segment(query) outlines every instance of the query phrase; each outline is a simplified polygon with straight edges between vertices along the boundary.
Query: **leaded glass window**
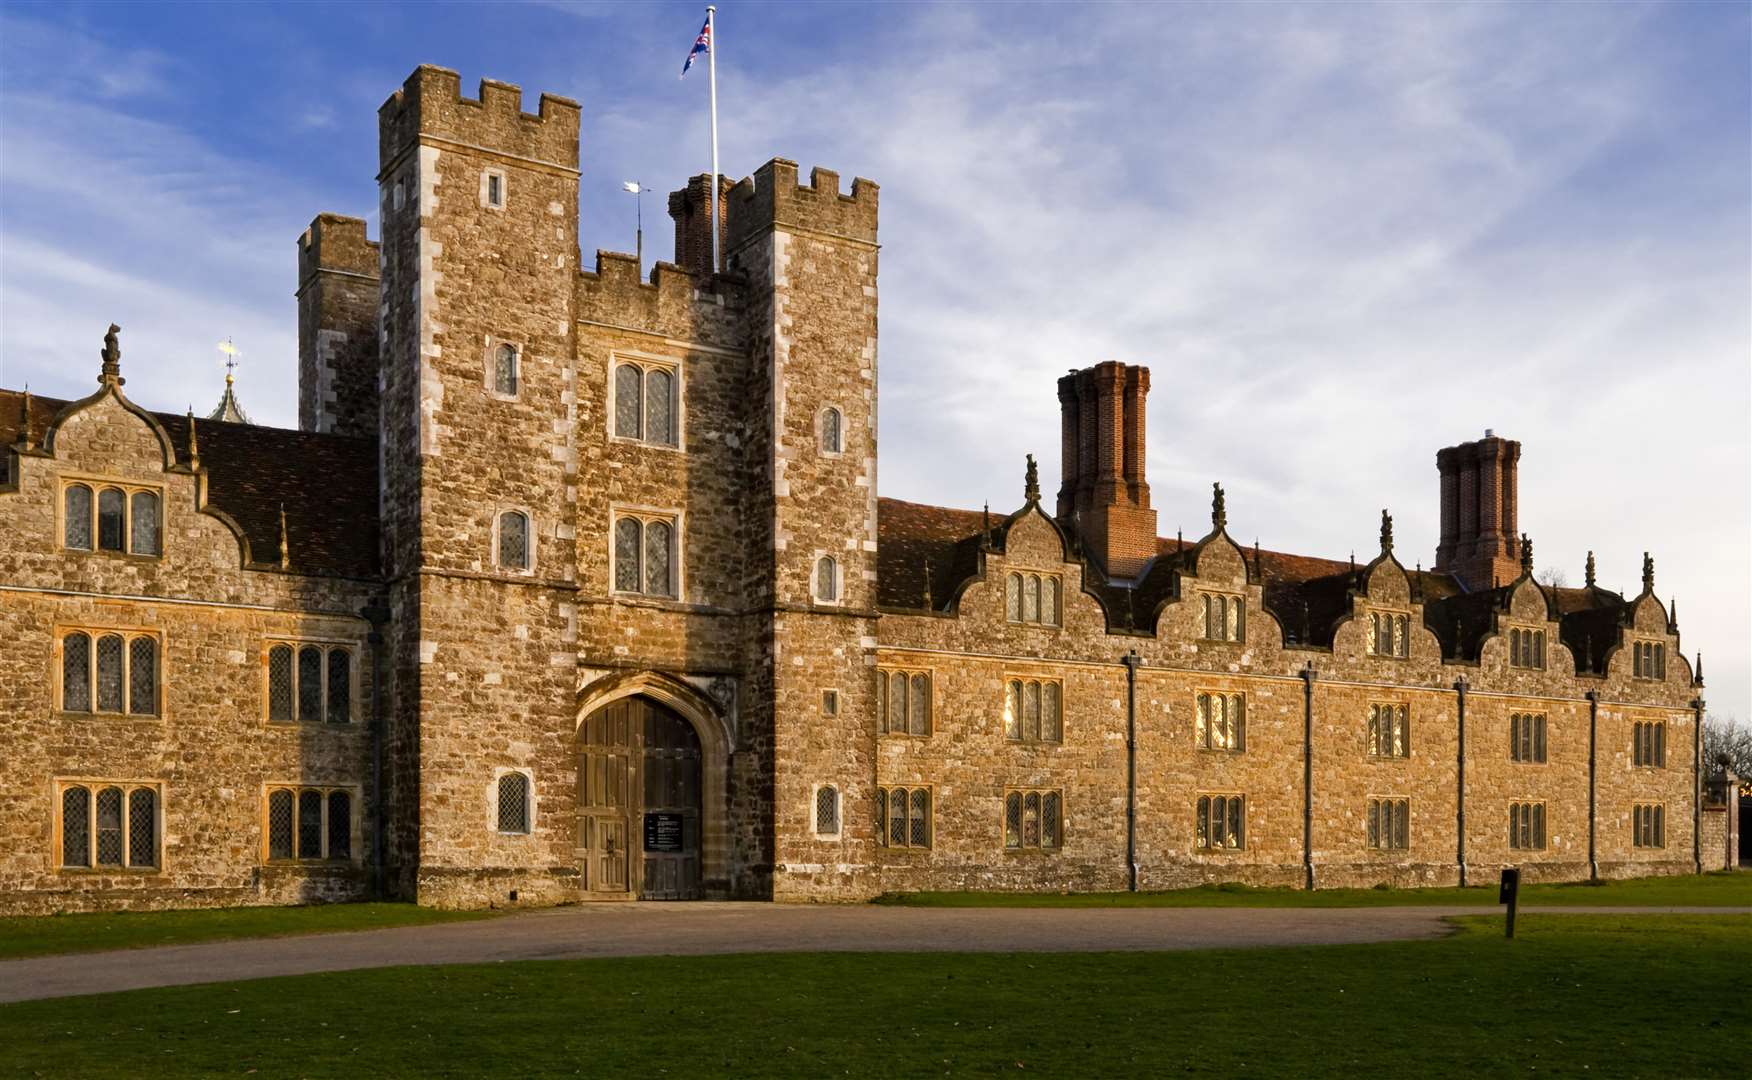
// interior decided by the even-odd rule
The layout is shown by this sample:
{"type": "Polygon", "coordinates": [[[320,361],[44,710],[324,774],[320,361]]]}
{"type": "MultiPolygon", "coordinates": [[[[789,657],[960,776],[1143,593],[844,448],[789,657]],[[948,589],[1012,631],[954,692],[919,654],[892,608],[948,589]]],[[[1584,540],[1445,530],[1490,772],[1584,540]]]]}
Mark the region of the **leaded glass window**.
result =
{"type": "Polygon", "coordinates": [[[96,863],[100,866],[122,866],[124,861],[123,822],[124,795],[119,787],[107,787],[98,791],[96,799],[96,823],[97,852],[96,863]]]}
{"type": "Polygon", "coordinates": [[[930,839],[930,792],[923,788],[915,788],[911,794],[911,805],[909,817],[909,844],[915,847],[928,847],[930,839]]]}
{"type": "Polygon", "coordinates": [[[1062,687],[1058,682],[1043,682],[1042,687],[1042,712],[1041,737],[1043,741],[1058,742],[1063,739],[1062,687]]]}
{"type": "Polygon", "coordinates": [[[1640,721],[1633,724],[1633,765],[1639,767],[1665,767],[1665,721],[1640,721]]]}
{"type": "Polygon", "coordinates": [[[1665,846],[1664,825],[1664,806],[1656,804],[1638,805],[1633,806],[1633,846],[1639,848],[1661,848],[1665,846]]]}
{"type": "Polygon", "coordinates": [[[908,676],[903,672],[895,672],[888,676],[889,689],[888,702],[888,731],[904,735],[907,731],[906,717],[908,693],[908,676]]]}
{"type": "Polygon", "coordinates": [[[1208,795],[1198,797],[1196,811],[1197,846],[1202,849],[1218,850],[1227,849],[1241,849],[1244,845],[1244,797],[1237,795],[1208,795]]]}
{"type": "Polygon", "coordinates": [[[615,375],[615,436],[637,439],[642,437],[643,402],[642,398],[643,374],[638,366],[631,364],[622,364],[617,367],[615,375]]]}
{"type": "Polygon", "coordinates": [[[1040,795],[1036,792],[1028,792],[1024,798],[1023,823],[1023,844],[1027,847],[1040,847],[1040,795]]]}
{"type": "Polygon", "coordinates": [[[126,496],[120,488],[107,487],[98,492],[98,545],[101,550],[124,551],[124,528],[126,513],[126,496]]]}
{"type": "Polygon", "coordinates": [[[493,368],[494,378],[494,391],[499,394],[513,396],[518,392],[518,352],[511,344],[500,344],[495,351],[493,368]]]}
{"type": "Polygon", "coordinates": [[[93,493],[91,488],[82,484],[73,484],[66,488],[64,499],[64,546],[70,549],[89,550],[93,547],[92,508],[93,493]]]}
{"type": "Polygon", "coordinates": [[[322,859],[324,832],[322,817],[324,801],[323,792],[315,789],[303,789],[298,795],[298,858],[303,859],[322,859]]]}
{"type": "Polygon", "coordinates": [[[1547,719],[1545,714],[1516,713],[1511,715],[1510,751],[1512,761],[1523,763],[1545,763],[1547,759],[1546,729],[1547,719]]]}
{"type": "Polygon", "coordinates": [[[501,774],[497,782],[497,830],[502,833],[526,834],[530,832],[529,797],[529,777],[520,771],[501,774]]]}
{"type": "Polygon", "coordinates": [[[1024,711],[1023,720],[1023,741],[1038,741],[1040,736],[1040,684],[1033,680],[1024,683],[1023,688],[1024,711]]]}
{"type": "Polygon", "coordinates": [[[271,792],[269,797],[268,820],[269,846],[269,859],[274,860],[290,859],[294,857],[294,830],[295,808],[294,794],[290,790],[281,789],[271,792]]]}
{"type": "Polygon", "coordinates": [[[270,647],[268,663],[268,721],[289,723],[294,720],[293,707],[293,651],[290,646],[281,644],[270,647]]]}
{"type": "Polygon", "coordinates": [[[1054,575],[1011,573],[1006,576],[1006,616],[1009,621],[1054,626],[1059,625],[1062,594],[1061,582],[1054,575]]]}
{"type": "Polygon", "coordinates": [[[505,569],[522,570],[530,569],[529,534],[529,518],[519,511],[508,511],[499,515],[498,560],[500,566],[505,569]]]}
{"type": "Polygon", "coordinates": [[[615,568],[616,590],[626,592],[639,593],[642,579],[640,570],[641,524],[636,518],[622,518],[617,521],[615,529],[615,568]]]}
{"type": "Polygon", "coordinates": [[[328,838],[327,857],[331,859],[350,859],[352,833],[351,794],[345,791],[331,791],[328,796],[327,834],[328,838]]]}
{"type": "Polygon", "coordinates": [[[1509,847],[1515,850],[1539,850],[1546,848],[1545,803],[1512,803],[1509,808],[1509,847]]]}
{"type": "Polygon", "coordinates": [[[1054,849],[1061,847],[1063,830],[1062,823],[1062,797],[1058,791],[1050,791],[1043,794],[1042,807],[1042,847],[1054,849]]]}
{"type": "Polygon", "coordinates": [[[123,712],[124,664],[123,638],[118,635],[104,635],[98,639],[97,646],[96,711],[118,713],[123,712]]]}
{"type": "Polygon", "coordinates": [[[927,788],[898,788],[878,789],[878,802],[883,808],[878,814],[878,837],[887,847],[929,847],[931,839],[931,795],[927,788]]]}
{"type": "Polygon", "coordinates": [[[62,710],[76,712],[87,712],[91,710],[91,640],[88,634],[77,632],[65,635],[62,644],[62,710]]]}
{"type": "Polygon", "coordinates": [[[1038,576],[1029,575],[1025,580],[1022,592],[1022,622],[1039,622],[1040,581],[1038,576]]]}
{"type": "Polygon", "coordinates": [[[1196,695],[1195,741],[1198,748],[1239,752],[1245,750],[1245,695],[1203,692],[1196,695]]]}
{"type": "Polygon", "coordinates": [[[70,786],[62,792],[61,844],[62,851],[61,864],[68,867],[89,867],[91,863],[90,801],[91,795],[89,789],[81,786],[70,786]]]}
{"type": "Polygon", "coordinates": [[[908,793],[906,789],[896,788],[889,793],[889,846],[903,847],[907,845],[908,831],[907,824],[908,804],[908,793]]]}
{"type": "Polygon", "coordinates": [[[1061,591],[1061,583],[1057,577],[1047,577],[1042,580],[1040,622],[1046,625],[1058,625],[1061,591]]]}
{"type": "Polygon", "coordinates": [[[1368,800],[1367,811],[1367,844],[1372,850],[1406,850],[1409,846],[1409,802],[1404,799],[1385,799],[1373,798],[1368,800]]]}
{"type": "Polygon", "coordinates": [[[130,530],[130,549],[133,554],[159,555],[159,497],[155,492],[137,491],[131,495],[130,530]]]}
{"type": "Polygon", "coordinates": [[[156,715],[158,711],[157,688],[157,644],[154,638],[147,636],[138,636],[129,641],[129,699],[128,712],[135,715],[156,715]]]}
{"type": "Polygon", "coordinates": [[[1006,576],[1006,607],[1008,620],[1016,623],[1022,621],[1022,578],[1020,574],[1012,573],[1006,576]]]}
{"type": "Polygon", "coordinates": [[[1006,739],[1018,740],[1022,739],[1024,706],[1023,701],[1023,683],[1019,680],[1011,680],[1007,687],[1004,722],[1006,739]]]}
{"type": "Polygon", "coordinates": [[[644,591],[647,595],[670,597],[675,594],[672,576],[672,527],[665,521],[650,521],[645,523],[645,587],[644,591]]]}
{"type": "Polygon", "coordinates": [[[675,445],[673,375],[667,370],[657,369],[648,372],[646,378],[646,415],[645,438],[648,442],[666,445],[675,445]]]}
{"type": "Polygon", "coordinates": [[[816,599],[825,602],[838,602],[838,579],[836,562],[832,557],[824,556],[817,560],[816,571],[816,599]]]}
{"type": "Polygon", "coordinates": [[[908,733],[912,735],[928,735],[931,731],[931,693],[929,676],[922,673],[911,675],[911,691],[908,702],[908,733]]]}
{"type": "Polygon", "coordinates": [[[1510,629],[1509,637],[1511,666],[1532,669],[1543,669],[1545,665],[1544,646],[1545,634],[1544,630],[1510,629]]]}
{"type": "Polygon", "coordinates": [[[151,867],[157,865],[157,820],[155,791],[148,788],[136,788],[128,795],[128,863],[134,867],[151,867]]]}
{"type": "Polygon", "coordinates": [[[821,449],[824,453],[835,454],[842,452],[841,426],[842,418],[838,410],[830,407],[823,411],[821,419],[821,449]]]}
{"type": "Polygon", "coordinates": [[[336,648],[328,650],[328,690],[327,711],[329,723],[345,723],[351,720],[351,652],[345,649],[336,648]]]}
{"type": "Polygon", "coordinates": [[[1013,791],[1005,796],[1005,819],[1004,824],[1005,846],[1014,849],[1022,847],[1022,793],[1013,791]]]}
{"type": "Polygon", "coordinates": [[[1377,703],[1369,706],[1369,755],[1376,757],[1408,757],[1408,707],[1402,704],[1384,704],[1377,703]]]}
{"type": "Polygon", "coordinates": [[[302,722],[318,722],[322,721],[323,689],[323,651],[319,646],[309,645],[300,648],[298,656],[297,683],[298,719],[302,722]]]}
{"type": "Polygon", "coordinates": [[[816,790],[814,811],[815,831],[818,835],[827,836],[837,835],[840,831],[839,814],[839,794],[837,788],[831,785],[824,785],[816,790]]]}

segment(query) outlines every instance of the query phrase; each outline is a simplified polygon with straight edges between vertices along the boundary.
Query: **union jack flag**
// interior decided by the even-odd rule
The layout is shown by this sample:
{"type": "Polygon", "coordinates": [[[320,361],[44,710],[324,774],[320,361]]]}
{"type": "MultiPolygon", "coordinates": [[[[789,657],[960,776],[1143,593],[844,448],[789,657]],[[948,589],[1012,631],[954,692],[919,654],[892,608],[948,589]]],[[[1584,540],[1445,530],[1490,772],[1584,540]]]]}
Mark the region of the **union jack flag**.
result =
{"type": "Polygon", "coordinates": [[[684,78],[697,56],[711,51],[711,21],[709,15],[707,20],[703,25],[684,64],[680,77],[684,78]]]}

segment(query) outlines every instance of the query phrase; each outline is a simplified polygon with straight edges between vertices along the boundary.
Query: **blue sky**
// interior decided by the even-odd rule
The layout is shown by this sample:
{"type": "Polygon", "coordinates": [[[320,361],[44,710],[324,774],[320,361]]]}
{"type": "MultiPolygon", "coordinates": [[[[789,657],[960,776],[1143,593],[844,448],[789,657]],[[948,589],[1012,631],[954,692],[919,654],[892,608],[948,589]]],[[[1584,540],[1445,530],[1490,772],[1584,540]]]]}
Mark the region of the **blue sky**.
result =
{"type": "MultiPolygon", "coordinates": [[[[1752,717],[1752,52],[1748,5],[768,5],[720,4],[720,96],[724,171],[739,176],[774,155],[882,184],[881,492],[960,506],[1019,503],[1024,452],[1057,474],[1056,375],[1107,358],[1151,365],[1149,474],[1164,533],[1204,531],[1211,480],[1225,482],[1234,532],[1277,549],[1368,557],[1382,506],[1394,509],[1403,557],[1432,559],[1438,520],[1434,450],[1493,429],[1523,441],[1521,518],[1546,566],[1579,583],[1585,551],[1597,552],[1603,584],[1635,591],[1642,550],[1656,554],[1660,595],[1678,597],[1687,651],[1705,650],[1712,712],[1752,717]]],[[[71,397],[89,390],[104,325],[121,322],[130,394],[153,408],[209,407],[222,383],[213,342],[231,334],[245,352],[239,390],[259,421],[296,422],[294,239],[318,210],[373,216],[377,105],[422,61],[523,85],[529,109],[544,89],[583,103],[583,250],[632,248],[632,209],[622,179],[666,190],[705,166],[704,80],[675,78],[703,12],[698,4],[47,5],[0,3],[0,383],[71,397]]],[[[647,260],[669,252],[660,196],[648,200],[647,260]]]]}

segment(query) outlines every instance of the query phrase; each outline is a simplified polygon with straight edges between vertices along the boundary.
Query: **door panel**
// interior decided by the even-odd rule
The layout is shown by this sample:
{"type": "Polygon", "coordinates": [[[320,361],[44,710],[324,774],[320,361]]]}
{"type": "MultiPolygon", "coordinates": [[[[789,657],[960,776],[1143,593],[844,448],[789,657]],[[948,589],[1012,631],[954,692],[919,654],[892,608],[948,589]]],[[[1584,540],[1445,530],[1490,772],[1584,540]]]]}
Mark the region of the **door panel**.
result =
{"type": "Polygon", "coordinates": [[[700,825],[701,751],[693,726],[670,710],[638,697],[607,705],[581,725],[579,767],[579,839],[587,892],[602,895],[625,895],[634,889],[642,899],[690,899],[701,895],[700,825]]]}

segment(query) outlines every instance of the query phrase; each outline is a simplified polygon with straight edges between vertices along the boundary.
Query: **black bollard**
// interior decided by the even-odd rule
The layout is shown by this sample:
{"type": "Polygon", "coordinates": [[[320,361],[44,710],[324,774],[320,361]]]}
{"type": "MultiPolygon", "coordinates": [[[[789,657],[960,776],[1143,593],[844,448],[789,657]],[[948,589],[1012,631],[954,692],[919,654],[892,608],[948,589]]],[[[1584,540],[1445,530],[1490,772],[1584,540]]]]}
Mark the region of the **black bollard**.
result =
{"type": "Polygon", "coordinates": [[[1506,937],[1512,939],[1514,935],[1520,873],[1518,868],[1507,867],[1502,870],[1499,894],[1499,903],[1507,905],[1506,920],[1506,937]]]}

